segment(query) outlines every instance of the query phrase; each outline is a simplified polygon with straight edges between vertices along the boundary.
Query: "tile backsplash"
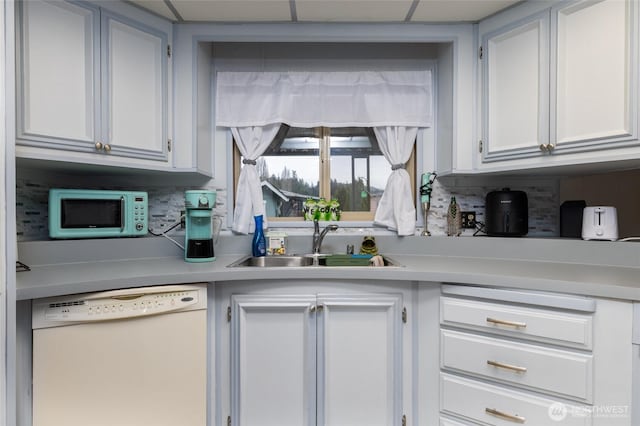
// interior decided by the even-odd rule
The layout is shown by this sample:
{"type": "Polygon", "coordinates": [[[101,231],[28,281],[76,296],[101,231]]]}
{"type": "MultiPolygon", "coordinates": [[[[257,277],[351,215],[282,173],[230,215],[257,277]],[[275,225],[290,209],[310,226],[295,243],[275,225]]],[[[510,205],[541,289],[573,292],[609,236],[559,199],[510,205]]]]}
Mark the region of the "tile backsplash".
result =
{"type": "MultiPolygon", "coordinates": [[[[557,179],[549,178],[540,179],[491,177],[480,179],[475,177],[438,178],[434,183],[431,206],[428,222],[428,228],[432,235],[446,235],[446,214],[451,196],[455,196],[462,211],[475,211],[478,221],[484,222],[485,197],[488,192],[505,187],[526,192],[529,200],[529,236],[540,237],[557,236],[559,231],[558,219],[559,193],[557,179]]],[[[35,173],[19,173],[16,180],[17,234],[19,241],[48,239],[48,191],[51,187],[82,188],[84,179],[74,177],[35,173]]],[[[227,229],[227,188],[218,188],[206,183],[198,186],[174,185],[135,185],[123,184],[120,179],[118,183],[101,189],[119,189],[142,190],[149,192],[149,225],[153,231],[159,232],[173,224],[179,219],[180,211],[184,209],[184,190],[205,188],[217,190],[215,215],[223,218],[223,229],[227,229]]],[[[341,227],[340,232],[350,232],[346,224],[341,227]]],[[[465,230],[463,235],[473,235],[474,230],[465,230]]],[[[415,234],[419,234],[423,229],[420,225],[415,234]]],[[[385,232],[381,227],[372,231],[385,232]]],[[[421,222],[421,210],[418,214],[421,222]]],[[[295,229],[287,228],[293,233],[295,229]]]]}
{"type": "MultiPolygon", "coordinates": [[[[556,179],[547,178],[543,179],[502,178],[484,179],[480,183],[476,177],[464,177],[439,180],[435,180],[433,189],[430,213],[428,219],[428,228],[432,235],[446,235],[446,224],[447,210],[452,196],[456,196],[456,200],[460,207],[461,211],[476,211],[476,220],[485,223],[485,195],[491,191],[498,190],[508,187],[512,190],[520,190],[527,193],[528,203],[529,229],[528,236],[537,237],[550,237],[559,235],[559,222],[558,211],[559,207],[558,186],[556,179]]],[[[474,230],[466,229],[462,235],[473,235],[474,230]]]]}
{"type": "MultiPolygon", "coordinates": [[[[39,240],[48,240],[48,192],[50,188],[61,187],[73,189],[88,187],[78,182],[77,178],[72,181],[66,178],[62,178],[58,181],[52,181],[50,177],[46,178],[39,175],[16,177],[16,211],[17,221],[16,225],[18,241],[39,240]]],[[[94,189],[121,189],[147,191],[149,196],[149,227],[155,232],[161,232],[179,220],[181,210],[184,210],[184,191],[194,189],[211,189],[216,191],[216,206],[214,210],[214,216],[226,217],[227,190],[205,185],[197,186],[165,186],[112,185],[107,187],[99,188],[90,186],[94,189]]],[[[223,219],[223,224],[227,223],[223,219]]]]}

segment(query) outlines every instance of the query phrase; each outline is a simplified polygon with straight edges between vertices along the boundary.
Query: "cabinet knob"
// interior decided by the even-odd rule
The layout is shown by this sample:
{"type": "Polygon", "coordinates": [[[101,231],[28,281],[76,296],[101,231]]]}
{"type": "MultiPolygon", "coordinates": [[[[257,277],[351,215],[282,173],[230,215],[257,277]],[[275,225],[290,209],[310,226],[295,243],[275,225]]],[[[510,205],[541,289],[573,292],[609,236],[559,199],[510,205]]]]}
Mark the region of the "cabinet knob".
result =
{"type": "Polygon", "coordinates": [[[552,144],[547,144],[546,147],[549,152],[554,150],[555,148],[556,147],[552,144]]]}
{"type": "Polygon", "coordinates": [[[103,146],[104,145],[100,142],[96,142],[95,145],[96,150],[102,150],[103,146]]]}
{"type": "Polygon", "coordinates": [[[111,151],[111,147],[110,144],[105,144],[103,148],[105,152],[109,152],[111,151]]]}
{"type": "Polygon", "coordinates": [[[539,149],[544,152],[546,152],[548,148],[547,149],[547,144],[540,144],[539,149]]]}

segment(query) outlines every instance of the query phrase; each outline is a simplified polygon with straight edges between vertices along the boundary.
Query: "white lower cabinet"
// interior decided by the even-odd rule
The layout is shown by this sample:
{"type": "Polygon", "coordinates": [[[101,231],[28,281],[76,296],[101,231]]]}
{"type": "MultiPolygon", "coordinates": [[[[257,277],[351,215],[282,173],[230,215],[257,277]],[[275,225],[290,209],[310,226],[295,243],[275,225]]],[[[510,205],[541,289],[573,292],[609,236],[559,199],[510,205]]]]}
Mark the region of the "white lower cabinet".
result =
{"type": "Polygon", "coordinates": [[[511,385],[557,395],[590,403],[593,396],[593,355],[527,344],[454,331],[444,330],[441,333],[441,365],[443,369],[458,371],[483,378],[491,379],[511,385]]]}
{"type": "MultiPolygon", "coordinates": [[[[403,294],[394,291],[380,293],[364,292],[323,292],[322,288],[296,289],[280,294],[251,292],[242,294],[237,287],[229,292],[223,291],[219,299],[228,303],[229,324],[221,328],[220,365],[229,364],[230,378],[218,377],[222,388],[222,411],[229,413],[227,418],[220,412],[221,423],[237,426],[299,426],[304,425],[348,426],[403,425],[403,369],[411,366],[404,363],[402,345],[407,326],[403,321],[403,294]],[[228,331],[230,339],[228,348],[224,341],[228,331]]],[[[220,369],[223,377],[225,368],[220,369]]]]}
{"type": "Polygon", "coordinates": [[[496,386],[443,373],[441,377],[441,412],[461,416],[484,424],[499,425],[521,424],[534,425],[551,425],[556,423],[573,426],[584,426],[592,424],[592,418],[587,415],[588,407],[567,404],[551,399],[528,393],[515,391],[504,387],[496,386]]]}
{"type": "Polygon", "coordinates": [[[440,299],[440,401],[441,425],[458,424],[504,425],[519,424],[548,426],[555,425],[631,426],[631,371],[632,351],[631,340],[632,306],[629,302],[577,297],[545,293],[444,285],[440,299]]]}

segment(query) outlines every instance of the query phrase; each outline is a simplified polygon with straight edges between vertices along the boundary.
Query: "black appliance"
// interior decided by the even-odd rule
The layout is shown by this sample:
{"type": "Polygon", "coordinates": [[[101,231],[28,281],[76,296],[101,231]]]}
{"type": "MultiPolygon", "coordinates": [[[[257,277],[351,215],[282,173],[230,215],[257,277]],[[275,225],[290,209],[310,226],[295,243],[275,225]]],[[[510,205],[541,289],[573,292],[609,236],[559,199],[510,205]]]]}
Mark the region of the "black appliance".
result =
{"type": "Polygon", "coordinates": [[[583,214],[584,209],[586,206],[585,200],[570,200],[562,203],[560,207],[560,237],[577,238],[581,238],[582,234],[583,214]]]}
{"type": "Polygon", "coordinates": [[[487,235],[491,236],[510,237],[525,236],[528,232],[528,200],[525,191],[511,191],[508,187],[501,190],[489,192],[486,196],[485,209],[485,226],[487,235]]]}

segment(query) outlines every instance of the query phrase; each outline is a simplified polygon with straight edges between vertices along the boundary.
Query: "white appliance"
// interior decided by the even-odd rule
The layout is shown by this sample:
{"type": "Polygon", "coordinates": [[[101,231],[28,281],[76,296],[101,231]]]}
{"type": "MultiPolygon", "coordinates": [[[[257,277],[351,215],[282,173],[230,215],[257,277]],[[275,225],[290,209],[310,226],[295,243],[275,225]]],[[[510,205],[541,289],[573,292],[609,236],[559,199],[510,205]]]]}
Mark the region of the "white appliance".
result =
{"type": "Polygon", "coordinates": [[[582,240],[603,240],[616,241],[618,237],[617,211],[615,207],[605,206],[597,206],[593,207],[585,207],[583,211],[582,240]]]}
{"type": "Polygon", "coordinates": [[[206,356],[207,303],[206,283],[139,288],[34,300],[32,307],[33,347],[33,426],[139,426],[143,425],[166,426],[204,426],[206,422],[206,381],[207,377],[206,356]]]}

